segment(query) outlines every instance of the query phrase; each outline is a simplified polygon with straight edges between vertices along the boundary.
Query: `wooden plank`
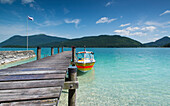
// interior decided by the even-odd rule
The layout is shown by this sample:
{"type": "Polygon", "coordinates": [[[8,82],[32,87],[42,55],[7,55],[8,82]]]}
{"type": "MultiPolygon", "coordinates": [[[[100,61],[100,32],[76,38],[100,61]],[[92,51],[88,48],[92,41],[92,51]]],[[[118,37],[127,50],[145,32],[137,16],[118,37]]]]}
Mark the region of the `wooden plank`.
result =
{"type": "Polygon", "coordinates": [[[0,82],[4,81],[2,82],[7,81],[23,81],[32,80],[36,80],[51,79],[64,79],[66,74],[48,74],[44,73],[46,74],[37,74],[33,75],[35,74],[23,75],[11,75],[7,76],[9,75],[5,76],[0,76],[0,82]]]}
{"type": "Polygon", "coordinates": [[[50,99],[42,100],[38,100],[24,101],[17,102],[5,103],[0,104],[0,106],[56,106],[58,103],[58,99],[57,98],[55,99],[50,99]]]}
{"type": "Polygon", "coordinates": [[[37,88],[25,89],[5,90],[0,90],[0,103],[5,102],[20,101],[31,100],[46,99],[55,98],[59,98],[61,90],[61,87],[50,87],[46,88],[37,88]]]}
{"type": "Polygon", "coordinates": [[[25,81],[21,81],[7,82],[0,82],[0,90],[19,89],[35,88],[48,87],[57,87],[62,86],[64,85],[64,81],[66,80],[63,79],[59,79],[55,80],[39,80],[25,81]]]}
{"type": "Polygon", "coordinates": [[[65,74],[66,72],[66,70],[43,70],[41,71],[17,71],[11,72],[13,71],[7,72],[0,72],[0,76],[7,75],[22,75],[35,74],[65,74]]]}
{"type": "Polygon", "coordinates": [[[15,68],[30,68],[30,67],[34,68],[32,67],[37,68],[37,67],[40,68],[55,67],[66,67],[70,64],[64,64],[60,65],[54,64],[55,65],[51,64],[51,65],[40,64],[38,65],[28,65],[22,66],[24,65],[12,67],[15,68]]]}
{"type": "Polygon", "coordinates": [[[12,71],[10,72],[17,71],[36,71],[49,70],[63,70],[69,67],[47,67],[43,68],[39,67],[35,68],[37,67],[32,67],[26,68],[22,67],[24,68],[12,68],[2,69],[1,68],[0,73],[3,72],[12,71]]]}

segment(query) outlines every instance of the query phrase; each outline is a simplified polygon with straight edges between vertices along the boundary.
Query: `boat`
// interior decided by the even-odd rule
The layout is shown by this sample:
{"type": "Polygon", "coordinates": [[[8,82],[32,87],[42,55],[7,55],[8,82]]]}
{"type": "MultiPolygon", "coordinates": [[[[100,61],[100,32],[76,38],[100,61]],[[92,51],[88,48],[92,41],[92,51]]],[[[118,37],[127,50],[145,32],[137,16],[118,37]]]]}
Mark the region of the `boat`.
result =
{"type": "Polygon", "coordinates": [[[95,65],[94,53],[92,51],[88,51],[84,50],[85,51],[81,51],[77,53],[76,54],[76,60],[75,64],[76,64],[78,70],[83,72],[87,72],[93,69],[94,63],[95,65]]]}

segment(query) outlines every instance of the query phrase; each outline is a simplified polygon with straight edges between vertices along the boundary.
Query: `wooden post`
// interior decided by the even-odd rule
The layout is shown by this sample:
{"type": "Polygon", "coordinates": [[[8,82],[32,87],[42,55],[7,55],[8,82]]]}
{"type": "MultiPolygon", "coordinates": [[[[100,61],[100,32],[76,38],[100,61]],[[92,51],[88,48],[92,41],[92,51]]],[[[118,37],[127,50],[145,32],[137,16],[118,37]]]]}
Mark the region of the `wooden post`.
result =
{"type": "Polygon", "coordinates": [[[60,48],[58,46],[58,53],[60,53],[60,48]]]}
{"type": "MultiPolygon", "coordinates": [[[[76,89],[69,89],[68,100],[68,106],[76,106],[76,89]]],[[[68,69],[68,75],[69,73],[68,77],[69,81],[76,81],[77,79],[77,70],[76,66],[70,66],[68,69]]],[[[70,85],[70,87],[71,87],[71,86],[70,85]]]]}
{"type": "Polygon", "coordinates": [[[37,60],[41,59],[41,47],[37,47],[37,60]]]}
{"type": "Polygon", "coordinates": [[[75,66],[75,56],[76,50],[74,46],[72,48],[72,62],[73,64],[71,65],[75,66]]]}
{"type": "Polygon", "coordinates": [[[62,48],[62,53],[64,50],[63,51],[64,47],[62,47],[62,48]]]}
{"type": "Polygon", "coordinates": [[[55,48],[51,47],[51,56],[54,55],[54,49],[55,48]]]}

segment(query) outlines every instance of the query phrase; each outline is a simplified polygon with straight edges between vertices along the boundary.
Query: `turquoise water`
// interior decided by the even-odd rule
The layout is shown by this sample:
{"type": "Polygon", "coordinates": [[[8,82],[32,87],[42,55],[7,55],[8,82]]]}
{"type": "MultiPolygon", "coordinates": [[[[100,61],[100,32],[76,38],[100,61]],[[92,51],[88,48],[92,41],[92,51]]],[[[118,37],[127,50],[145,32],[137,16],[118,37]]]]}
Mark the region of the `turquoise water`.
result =
{"type": "MultiPolygon", "coordinates": [[[[155,106],[159,105],[166,106],[170,105],[170,48],[96,48],[90,49],[86,49],[95,52],[96,65],[95,63],[94,69],[87,73],[83,74],[79,73],[78,79],[79,81],[79,88],[77,91],[77,106],[111,106],[115,105],[119,106],[130,105],[140,105],[155,106]]],[[[50,53],[50,49],[44,49],[44,53],[50,53]]],[[[84,49],[76,49],[79,51],[84,49]]],[[[66,48],[65,48],[65,50],[71,50],[66,48]]]]}
{"type": "Polygon", "coordinates": [[[165,106],[170,105],[170,49],[162,48],[109,48],[105,49],[91,49],[95,54],[96,63],[94,67],[94,70],[88,73],[83,76],[79,76],[80,87],[78,91],[78,97],[77,102],[79,106],[110,106],[117,105],[121,106],[128,105],[148,105],[148,106],[152,105],[154,106],[159,105],[163,105],[165,106]]]}

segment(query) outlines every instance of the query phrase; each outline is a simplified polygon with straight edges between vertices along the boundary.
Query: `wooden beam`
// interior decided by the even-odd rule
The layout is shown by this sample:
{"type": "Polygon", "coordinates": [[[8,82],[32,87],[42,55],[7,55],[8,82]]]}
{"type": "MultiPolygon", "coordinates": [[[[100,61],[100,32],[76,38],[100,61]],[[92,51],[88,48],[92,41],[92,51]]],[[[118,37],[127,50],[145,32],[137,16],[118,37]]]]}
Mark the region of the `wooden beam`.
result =
{"type": "Polygon", "coordinates": [[[60,48],[58,46],[58,53],[60,53],[60,48]]]}
{"type": "Polygon", "coordinates": [[[56,99],[49,99],[37,100],[23,101],[14,102],[6,103],[1,103],[0,106],[56,106],[58,103],[58,98],[54,98],[56,99]]]}
{"type": "MultiPolygon", "coordinates": [[[[76,89],[69,89],[68,100],[68,105],[71,106],[76,106],[76,89]]],[[[71,66],[68,68],[68,72],[69,76],[68,74],[69,78],[68,76],[69,81],[76,81],[77,79],[77,70],[76,66],[71,66]]]]}
{"type": "Polygon", "coordinates": [[[37,47],[37,60],[41,59],[41,48],[39,47],[37,47]]]}
{"type": "Polygon", "coordinates": [[[62,53],[64,51],[64,47],[62,47],[62,53]]]}
{"type": "Polygon", "coordinates": [[[37,88],[46,87],[54,87],[63,86],[64,84],[64,79],[59,79],[57,80],[39,80],[25,81],[21,81],[7,82],[0,82],[0,90],[5,90],[9,89],[7,90],[12,89],[26,89],[31,88],[35,88],[39,87],[37,88]]]}
{"type": "Polygon", "coordinates": [[[41,80],[46,79],[44,80],[55,79],[64,79],[65,78],[65,74],[50,74],[44,73],[46,74],[35,74],[21,75],[14,75],[0,76],[0,82],[4,81],[2,82],[7,81],[5,82],[10,81],[22,81],[37,80],[41,80]]]}
{"type": "Polygon", "coordinates": [[[14,72],[10,71],[5,73],[6,72],[0,72],[1,77],[3,74],[3,76],[12,75],[27,75],[32,74],[30,75],[43,74],[65,74],[66,72],[66,70],[40,70],[36,71],[12,71],[14,72]]]}
{"type": "Polygon", "coordinates": [[[51,47],[51,56],[54,55],[54,49],[55,48],[51,47]]]}
{"type": "Polygon", "coordinates": [[[5,102],[19,101],[28,100],[36,100],[38,97],[38,99],[42,99],[49,98],[47,99],[54,98],[59,98],[59,94],[61,90],[61,87],[50,87],[46,88],[39,88],[23,89],[7,90],[0,90],[0,103],[5,102]]]}
{"type": "Polygon", "coordinates": [[[64,81],[64,85],[63,89],[78,89],[79,82],[77,81],[66,81],[65,83],[64,81]]]}

